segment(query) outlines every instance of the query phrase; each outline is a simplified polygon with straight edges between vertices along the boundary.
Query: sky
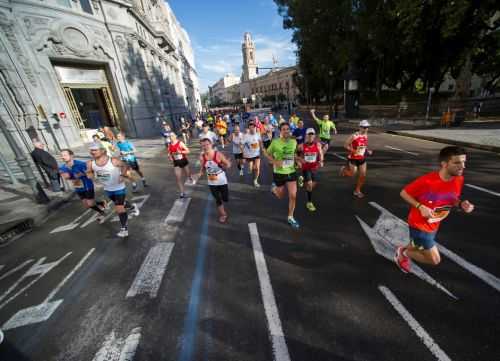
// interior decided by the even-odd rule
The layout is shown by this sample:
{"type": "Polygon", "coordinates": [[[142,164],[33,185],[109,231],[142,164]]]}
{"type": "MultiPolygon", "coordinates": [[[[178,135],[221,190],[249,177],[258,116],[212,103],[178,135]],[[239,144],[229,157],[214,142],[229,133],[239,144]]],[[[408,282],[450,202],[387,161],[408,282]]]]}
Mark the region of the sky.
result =
{"type": "Polygon", "coordinates": [[[296,61],[295,51],[297,47],[291,41],[292,31],[283,29],[283,19],[278,13],[276,4],[271,0],[169,0],[168,2],[178,20],[188,33],[190,37],[195,56],[196,67],[200,83],[200,93],[208,91],[208,86],[213,84],[226,74],[231,73],[240,77],[242,69],[242,57],[241,46],[245,32],[250,32],[256,48],[256,59],[259,67],[271,67],[273,55],[277,58],[278,62],[277,66],[286,66],[295,65],[296,61]]]}

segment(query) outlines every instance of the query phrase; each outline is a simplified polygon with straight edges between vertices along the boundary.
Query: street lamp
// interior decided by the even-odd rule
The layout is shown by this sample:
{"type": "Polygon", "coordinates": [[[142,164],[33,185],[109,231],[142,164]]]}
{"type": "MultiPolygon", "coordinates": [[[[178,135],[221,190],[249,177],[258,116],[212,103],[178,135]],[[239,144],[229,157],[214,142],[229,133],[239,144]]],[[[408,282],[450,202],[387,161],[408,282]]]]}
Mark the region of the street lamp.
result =
{"type": "Polygon", "coordinates": [[[358,76],[357,70],[356,70],[354,64],[350,63],[347,71],[344,76],[344,110],[346,118],[354,118],[358,116],[359,104],[358,76]]]}
{"type": "Polygon", "coordinates": [[[333,70],[329,70],[328,74],[329,76],[329,96],[328,94],[329,102],[329,113],[332,119],[333,119],[333,115],[332,96],[333,78],[334,73],[333,70]]]}

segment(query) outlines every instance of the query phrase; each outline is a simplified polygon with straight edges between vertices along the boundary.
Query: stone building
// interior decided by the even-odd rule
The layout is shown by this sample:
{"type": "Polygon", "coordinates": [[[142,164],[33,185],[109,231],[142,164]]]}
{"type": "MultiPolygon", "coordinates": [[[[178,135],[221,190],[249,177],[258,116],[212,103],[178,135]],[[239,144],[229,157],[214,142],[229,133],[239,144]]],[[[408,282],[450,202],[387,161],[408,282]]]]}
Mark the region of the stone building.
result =
{"type": "MultiPolygon", "coordinates": [[[[0,0],[0,119],[26,152],[31,150],[31,139],[36,137],[46,142],[51,150],[80,145],[87,141],[97,127],[106,126],[122,129],[135,138],[158,135],[161,119],[176,121],[181,116],[188,116],[201,110],[198,80],[189,36],[179,23],[167,2],[152,0],[0,0]]],[[[6,159],[13,157],[5,142],[4,135],[0,131],[0,153],[6,159]]]]}
{"type": "Polygon", "coordinates": [[[209,91],[211,104],[215,105],[219,103],[229,103],[233,101],[233,96],[232,96],[230,88],[232,88],[234,94],[234,87],[240,83],[240,78],[232,74],[226,74],[223,78],[219,79],[213,86],[209,87],[209,91]]]}

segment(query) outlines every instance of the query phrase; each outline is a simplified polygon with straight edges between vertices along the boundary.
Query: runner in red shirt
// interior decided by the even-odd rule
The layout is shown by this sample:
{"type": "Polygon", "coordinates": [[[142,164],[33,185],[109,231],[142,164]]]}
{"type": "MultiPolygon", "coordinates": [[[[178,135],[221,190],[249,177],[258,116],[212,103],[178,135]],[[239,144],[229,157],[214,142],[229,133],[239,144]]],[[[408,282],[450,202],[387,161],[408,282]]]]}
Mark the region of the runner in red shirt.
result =
{"type": "Polygon", "coordinates": [[[315,187],[318,180],[318,176],[317,172],[320,167],[323,167],[323,161],[324,161],[322,149],[316,139],[316,134],[314,128],[308,128],[306,131],[306,138],[304,143],[297,146],[297,159],[302,169],[302,175],[298,178],[299,186],[302,187],[305,181],[308,200],[306,204],[307,209],[312,212],[317,211],[312,201],[312,192],[315,187]]]}
{"type": "Polygon", "coordinates": [[[347,165],[341,167],[340,173],[342,176],[351,177],[359,170],[356,185],[353,194],[355,197],[362,198],[365,196],[360,190],[365,182],[367,170],[366,156],[372,154],[372,150],[368,150],[368,130],[370,126],[369,122],[366,120],[362,120],[359,125],[359,131],[347,138],[344,144],[345,149],[349,152],[348,157],[347,165]]]}
{"type": "Polygon", "coordinates": [[[172,132],[170,135],[171,142],[168,146],[168,151],[169,157],[173,162],[176,179],[180,192],[180,198],[184,198],[186,196],[185,194],[184,183],[182,178],[183,172],[191,184],[195,183],[192,177],[187,156],[191,152],[184,143],[177,138],[176,134],[172,132]]]}
{"type": "Polygon", "coordinates": [[[440,264],[440,255],[435,241],[435,237],[441,221],[447,217],[453,207],[458,207],[467,213],[472,212],[475,206],[468,201],[460,199],[463,183],[463,172],[465,168],[466,154],[465,149],[455,146],[447,146],[440,151],[439,158],[441,167],[439,171],[431,172],[417,179],[405,187],[401,192],[401,197],[412,207],[409,214],[408,220],[410,236],[410,244],[405,247],[398,247],[395,256],[395,260],[400,269],[406,273],[410,272],[411,264],[410,259],[423,263],[434,265],[440,264]]]}

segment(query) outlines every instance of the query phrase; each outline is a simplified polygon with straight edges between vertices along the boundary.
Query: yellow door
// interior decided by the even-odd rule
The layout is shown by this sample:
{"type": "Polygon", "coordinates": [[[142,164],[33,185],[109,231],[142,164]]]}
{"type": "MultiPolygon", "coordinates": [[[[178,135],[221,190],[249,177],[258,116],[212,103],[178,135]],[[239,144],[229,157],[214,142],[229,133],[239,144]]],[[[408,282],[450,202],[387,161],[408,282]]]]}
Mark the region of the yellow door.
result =
{"type": "Polygon", "coordinates": [[[84,130],[85,126],[82,119],[75,100],[70,87],[64,87],[64,93],[75,122],[77,123],[79,129],[84,130]]]}
{"type": "Polygon", "coordinates": [[[110,90],[109,87],[102,87],[101,90],[103,94],[108,112],[111,122],[116,128],[120,129],[120,124],[118,115],[116,107],[110,90]]]}

